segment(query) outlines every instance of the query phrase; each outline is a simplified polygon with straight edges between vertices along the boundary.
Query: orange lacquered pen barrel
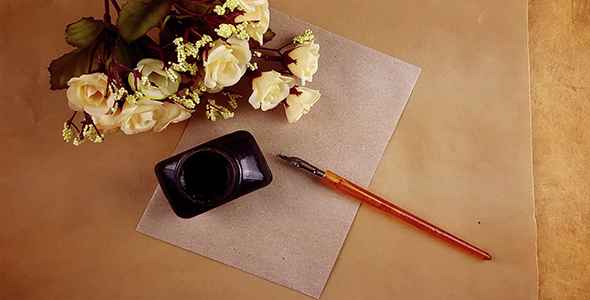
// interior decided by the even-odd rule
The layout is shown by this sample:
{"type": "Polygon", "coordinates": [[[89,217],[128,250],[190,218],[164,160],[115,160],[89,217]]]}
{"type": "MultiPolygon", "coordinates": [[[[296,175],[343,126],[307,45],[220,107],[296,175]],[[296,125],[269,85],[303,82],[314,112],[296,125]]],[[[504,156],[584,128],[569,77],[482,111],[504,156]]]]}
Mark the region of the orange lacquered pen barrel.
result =
{"type": "Polygon", "coordinates": [[[324,175],[321,179],[321,183],[344,193],[387,213],[433,236],[450,244],[455,247],[460,249],[472,255],[484,260],[491,260],[492,258],[490,254],[429,222],[372,193],[361,187],[349,181],[330,171],[325,171],[324,175]]]}

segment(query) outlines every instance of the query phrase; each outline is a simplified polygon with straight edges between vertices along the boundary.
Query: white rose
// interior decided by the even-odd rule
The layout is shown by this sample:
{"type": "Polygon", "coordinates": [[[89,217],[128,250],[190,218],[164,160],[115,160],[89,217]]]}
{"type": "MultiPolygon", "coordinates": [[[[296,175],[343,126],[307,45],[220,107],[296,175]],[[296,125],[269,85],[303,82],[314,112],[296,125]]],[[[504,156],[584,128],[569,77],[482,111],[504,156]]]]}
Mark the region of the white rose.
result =
{"type": "Polygon", "coordinates": [[[249,103],[256,109],[260,108],[264,111],[274,108],[283,100],[287,97],[291,88],[295,83],[295,79],[291,77],[281,75],[278,71],[272,71],[262,72],[261,76],[257,77],[252,80],[252,93],[249,99],[249,103]]]}
{"type": "Polygon", "coordinates": [[[137,101],[135,105],[125,102],[121,110],[119,110],[112,114],[93,119],[99,129],[112,129],[118,127],[125,133],[129,135],[147,131],[153,128],[157,121],[155,117],[155,112],[161,108],[163,102],[152,100],[146,97],[144,97],[137,101]]]}
{"type": "Polygon", "coordinates": [[[161,107],[154,112],[154,118],[156,122],[153,128],[154,132],[159,132],[163,130],[171,123],[177,123],[185,120],[190,118],[192,111],[187,109],[183,106],[176,103],[164,102],[161,107]]]}
{"type": "Polygon", "coordinates": [[[142,82],[142,78],[136,78],[133,72],[129,73],[128,79],[131,86],[134,90],[142,92],[146,96],[150,98],[159,100],[164,99],[178,91],[180,81],[180,77],[174,70],[165,70],[164,64],[162,61],[150,58],[139,61],[135,70],[139,71],[143,77],[147,77],[148,81],[146,82],[142,82]],[[176,78],[171,78],[171,74],[176,78]]]}
{"type": "Polygon", "coordinates": [[[318,101],[321,95],[318,90],[314,90],[303,87],[296,87],[291,90],[296,90],[296,93],[290,93],[286,99],[285,109],[287,118],[290,123],[294,123],[300,119],[302,115],[307,114],[314,103],[318,101]]]}
{"type": "Polygon", "coordinates": [[[234,38],[230,38],[225,42],[219,39],[215,41],[214,46],[209,49],[204,55],[204,83],[207,88],[217,90],[224,87],[231,86],[237,83],[245,73],[247,68],[246,65],[251,59],[251,53],[247,41],[234,38]]]}
{"type": "Polygon", "coordinates": [[[268,8],[268,1],[266,0],[238,0],[238,2],[240,6],[243,10],[247,12],[251,12],[255,10],[258,6],[266,5],[268,8]]]}
{"type": "Polygon", "coordinates": [[[316,44],[312,41],[311,43],[301,44],[296,48],[288,52],[288,56],[294,61],[286,65],[293,74],[301,79],[303,87],[306,81],[312,82],[313,76],[317,71],[318,67],[319,51],[319,44],[316,44]]]}
{"type": "Polygon", "coordinates": [[[115,129],[119,128],[118,124],[115,123],[114,119],[116,115],[114,114],[108,114],[110,115],[97,116],[93,116],[93,121],[95,125],[102,133],[114,130],[115,129]]]}
{"type": "Polygon", "coordinates": [[[93,116],[98,116],[105,115],[111,108],[114,104],[114,99],[112,95],[107,99],[105,96],[107,91],[108,79],[107,75],[100,73],[94,73],[90,74],[85,74],[78,77],[71,78],[68,82],[69,87],[67,91],[68,104],[70,108],[76,111],[85,111],[93,116]]]}
{"type": "Polygon", "coordinates": [[[263,40],[263,36],[269,28],[270,16],[270,12],[268,6],[268,2],[264,1],[249,1],[252,2],[263,2],[262,4],[258,4],[252,3],[249,7],[253,8],[250,10],[245,9],[245,13],[236,17],[235,22],[240,23],[245,21],[252,22],[247,25],[245,29],[249,36],[256,40],[262,45],[264,41],[263,40]]]}

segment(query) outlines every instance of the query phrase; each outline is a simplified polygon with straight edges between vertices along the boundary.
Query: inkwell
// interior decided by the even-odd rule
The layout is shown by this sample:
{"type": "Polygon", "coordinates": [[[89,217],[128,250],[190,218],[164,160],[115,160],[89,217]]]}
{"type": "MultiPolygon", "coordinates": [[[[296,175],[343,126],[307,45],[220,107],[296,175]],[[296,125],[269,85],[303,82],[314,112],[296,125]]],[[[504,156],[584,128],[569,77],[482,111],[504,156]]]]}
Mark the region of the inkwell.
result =
{"type": "Polygon", "coordinates": [[[191,218],[246,194],[267,186],[272,180],[272,174],[262,153],[254,138],[248,131],[237,131],[210,141],[200,145],[162,161],[155,166],[155,172],[161,187],[174,212],[181,218],[191,218]]]}

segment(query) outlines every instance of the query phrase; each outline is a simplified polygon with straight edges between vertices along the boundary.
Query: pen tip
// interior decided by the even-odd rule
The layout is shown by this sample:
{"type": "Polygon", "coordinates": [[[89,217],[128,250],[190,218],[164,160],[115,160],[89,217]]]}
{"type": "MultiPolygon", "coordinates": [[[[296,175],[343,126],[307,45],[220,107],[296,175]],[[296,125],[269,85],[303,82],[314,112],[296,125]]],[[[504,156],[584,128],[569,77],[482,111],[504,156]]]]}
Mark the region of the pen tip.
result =
{"type": "Polygon", "coordinates": [[[280,154],[276,154],[276,156],[288,162],[292,162],[291,161],[290,157],[280,154]]]}

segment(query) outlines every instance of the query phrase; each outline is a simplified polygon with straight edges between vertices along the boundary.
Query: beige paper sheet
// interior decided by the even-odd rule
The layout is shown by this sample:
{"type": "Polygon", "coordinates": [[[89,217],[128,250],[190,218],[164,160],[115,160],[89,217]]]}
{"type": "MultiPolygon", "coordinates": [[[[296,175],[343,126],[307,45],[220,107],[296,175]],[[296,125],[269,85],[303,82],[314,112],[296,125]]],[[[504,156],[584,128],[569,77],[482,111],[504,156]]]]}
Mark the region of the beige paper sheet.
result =
{"type": "Polygon", "coordinates": [[[273,156],[277,153],[299,156],[323,168],[329,168],[366,187],[369,183],[420,73],[419,68],[356,43],[277,11],[273,9],[271,26],[277,34],[276,45],[281,45],[308,28],[312,29],[321,48],[320,69],[309,86],[320,89],[323,98],[296,124],[286,122],[282,106],[272,113],[253,110],[243,101],[245,108],[238,111],[233,119],[212,123],[202,118],[192,118],[177,149],[178,153],[214,138],[238,130],[247,130],[253,134],[266,157],[274,177],[270,186],[240,198],[189,220],[179,218],[173,213],[161,190],[157,189],[138,227],[141,232],[317,298],[323,289],[360,203],[321,185],[314,179],[273,156]],[[353,73],[357,76],[340,76],[353,73]]]}

